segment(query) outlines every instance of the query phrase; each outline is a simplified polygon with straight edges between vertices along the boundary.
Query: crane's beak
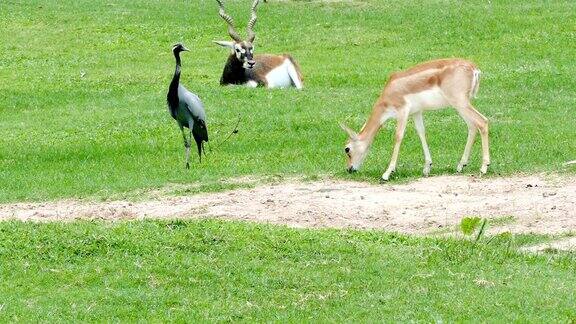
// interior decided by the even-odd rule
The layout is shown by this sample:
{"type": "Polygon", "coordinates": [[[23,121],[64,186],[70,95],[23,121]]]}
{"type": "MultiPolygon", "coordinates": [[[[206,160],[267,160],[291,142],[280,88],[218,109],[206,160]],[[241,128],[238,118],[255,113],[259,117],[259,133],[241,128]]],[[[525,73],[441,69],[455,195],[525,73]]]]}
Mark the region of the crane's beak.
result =
{"type": "Polygon", "coordinates": [[[184,47],[183,48],[182,50],[184,51],[188,51],[190,50],[184,47]]]}

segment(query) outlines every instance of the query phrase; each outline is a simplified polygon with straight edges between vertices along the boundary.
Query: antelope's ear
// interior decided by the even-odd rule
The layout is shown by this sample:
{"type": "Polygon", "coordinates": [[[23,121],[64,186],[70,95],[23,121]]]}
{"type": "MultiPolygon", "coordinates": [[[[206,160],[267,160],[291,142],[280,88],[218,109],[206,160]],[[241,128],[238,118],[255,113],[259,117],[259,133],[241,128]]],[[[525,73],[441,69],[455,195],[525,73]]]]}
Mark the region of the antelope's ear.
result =
{"type": "Polygon", "coordinates": [[[339,123],[340,127],[347,133],[350,138],[354,140],[358,138],[358,134],[342,123],[339,123]]]}
{"type": "Polygon", "coordinates": [[[215,43],[223,47],[230,48],[230,49],[234,49],[234,42],[232,41],[212,41],[215,43]]]}

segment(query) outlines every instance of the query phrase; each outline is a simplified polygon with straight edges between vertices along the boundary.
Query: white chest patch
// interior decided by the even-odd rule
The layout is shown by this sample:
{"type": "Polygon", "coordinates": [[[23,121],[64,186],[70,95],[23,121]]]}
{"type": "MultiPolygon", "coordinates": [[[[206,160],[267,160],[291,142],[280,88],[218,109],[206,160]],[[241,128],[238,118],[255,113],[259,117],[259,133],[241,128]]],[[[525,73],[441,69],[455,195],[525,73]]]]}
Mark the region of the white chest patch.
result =
{"type": "Polygon", "coordinates": [[[435,109],[442,108],[449,105],[440,88],[436,87],[434,88],[417,93],[406,95],[405,98],[410,108],[410,114],[416,113],[425,110],[431,110],[435,109]]]}
{"type": "Polygon", "coordinates": [[[389,119],[395,119],[397,118],[397,114],[395,110],[391,109],[389,109],[383,114],[382,115],[380,119],[380,124],[386,123],[385,122],[389,119]]]}
{"type": "Polygon", "coordinates": [[[278,87],[283,88],[292,86],[292,80],[289,73],[289,68],[292,67],[292,62],[287,58],[283,63],[270,71],[266,76],[266,80],[269,88],[273,88],[278,87]]]}

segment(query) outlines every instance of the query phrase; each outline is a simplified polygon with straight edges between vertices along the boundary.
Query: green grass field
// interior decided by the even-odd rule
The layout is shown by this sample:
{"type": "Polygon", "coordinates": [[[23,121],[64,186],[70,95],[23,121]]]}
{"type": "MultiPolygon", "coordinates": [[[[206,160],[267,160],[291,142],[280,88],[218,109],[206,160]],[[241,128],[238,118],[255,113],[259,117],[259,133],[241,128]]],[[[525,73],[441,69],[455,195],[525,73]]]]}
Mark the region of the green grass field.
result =
{"type": "Polygon", "coordinates": [[[121,322],[143,320],[155,322],[240,321],[285,321],[294,322],[355,321],[374,322],[378,321],[473,322],[566,322],[576,319],[576,280],[574,274],[575,258],[568,256],[537,257],[520,255],[513,251],[516,245],[533,241],[533,237],[500,237],[476,244],[451,240],[419,239],[373,231],[294,230],[278,227],[209,221],[175,221],[169,222],[86,223],[36,225],[11,222],[0,222],[0,321],[36,322],[50,319],[63,322],[106,321],[121,322]]]}
{"type": "MultiPolygon", "coordinates": [[[[228,52],[211,42],[227,39],[224,25],[217,15],[215,1],[140,0],[136,1],[4,0],[0,2],[0,203],[73,198],[106,199],[177,183],[202,185],[201,190],[221,190],[221,180],[243,176],[263,177],[322,176],[377,182],[388,163],[394,123],[385,126],[359,174],[346,174],[343,147],[346,137],[337,122],[360,129],[390,73],[426,60],[443,57],[463,57],[475,61],[484,73],[475,107],[491,120],[492,175],[542,172],[575,172],[561,163],[576,159],[575,101],[576,1],[454,1],[432,0],[269,1],[258,9],[256,53],[290,53],[300,62],[305,78],[305,91],[221,87],[217,84],[228,52]],[[183,55],[182,83],[204,100],[213,151],[185,171],[181,133],[167,112],[165,94],[175,66],[170,47],[179,40],[193,50],[183,55]],[[240,115],[239,133],[220,146],[240,115]]],[[[0,321],[215,321],[472,321],[567,322],[576,320],[576,259],[573,254],[529,256],[516,253],[518,245],[546,239],[534,236],[505,237],[478,244],[452,239],[414,238],[376,231],[312,230],[211,221],[82,222],[43,224],[0,222],[0,321]]],[[[466,140],[466,126],[453,110],[425,114],[428,138],[434,161],[432,175],[454,173],[466,140]]],[[[401,152],[396,180],[420,177],[423,158],[417,136],[410,125],[401,152]]],[[[229,1],[228,7],[243,31],[247,20],[249,0],[229,1]]],[[[478,138],[467,174],[479,174],[480,147],[478,138]]]]}
{"type": "MultiPolygon", "coordinates": [[[[320,1],[273,1],[260,7],[257,28],[256,52],[291,53],[302,64],[306,91],[250,89],[217,85],[228,52],[211,42],[228,36],[213,1],[110,1],[106,3],[87,1],[7,1],[0,5],[0,202],[78,197],[106,197],[111,194],[175,183],[201,182],[208,186],[216,180],[245,175],[267,176],[272,174],[304,176],[325,175],[346,178],[343,149],[346,137],[337,124],[340,120],[359,130],[390,73],[425,60],[442,57],[465,57],[477,62],[484,74],[476,107],[491,119],[492,174],[562,170],[561,163],[575,159],[574,94],[576,86],[573,43],[575,39],[576,3],[569,1],[473,1],[346,1],[324,4],[320,1]],[[166,110],[165,94],[175,66],[170,46],[180,40],[194,50],[183,55],[183,83],[202,98],[206,106],[213,148],[231,131],[240,115],[239,134],[208,155],[203,164],[194,163],[190,171],[185,170],[182,137],[166,110]]],[[[453,110],[428,113],[425,118],[434,163],[433,174],[454,173],[466,140],[466,126],[453,110]]],[[[382,131],[362,171],[351,179],[378,181],[390,158],[393,122],[382,131]]],[[[399,160],[398,178],[419,177],[423,160],[421,148],[413,127],[409,127],[399,160]]],[[[248,1],[234,1],[228,4],[242,31],[248,18],[248,1]]],[[[468,173],[478,173],[481,147],[477,141],[468,173]]]]}

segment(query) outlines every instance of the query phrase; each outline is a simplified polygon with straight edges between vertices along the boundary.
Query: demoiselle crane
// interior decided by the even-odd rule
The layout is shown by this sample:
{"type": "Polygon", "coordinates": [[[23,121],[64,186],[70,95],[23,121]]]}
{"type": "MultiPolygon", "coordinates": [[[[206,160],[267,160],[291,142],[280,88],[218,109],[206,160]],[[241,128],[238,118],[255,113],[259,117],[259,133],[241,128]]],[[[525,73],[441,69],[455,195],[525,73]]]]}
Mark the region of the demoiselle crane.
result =
{"type": "Polygon", "coordinates": [[[189,50],[180,43],[174,45],[172,50],[176,60],[176,65],[174,75],[170,84],[167,96],[167,101],[170,114],[177,122],[181,130],[186,151],[186,168],[189,169],[190,149],[192,137],[194,138],[198,149],[198,153],[200,162],[203,148],[203,142],[208,142],[208,135],[206,123],[206,116],[203,104],[199,97],[195,94],[187,90],[184,86],[180,84],[181,64],[180,53],[189,50]],[[189,128],[189,135],[187,136],[185,128],[189,128]]]}

